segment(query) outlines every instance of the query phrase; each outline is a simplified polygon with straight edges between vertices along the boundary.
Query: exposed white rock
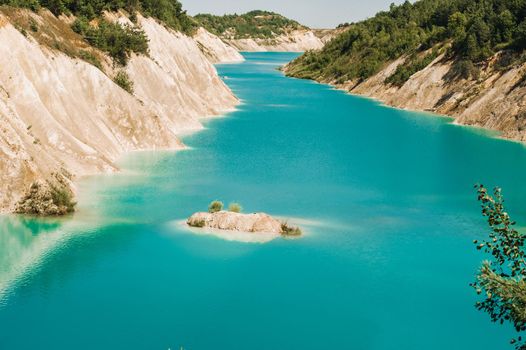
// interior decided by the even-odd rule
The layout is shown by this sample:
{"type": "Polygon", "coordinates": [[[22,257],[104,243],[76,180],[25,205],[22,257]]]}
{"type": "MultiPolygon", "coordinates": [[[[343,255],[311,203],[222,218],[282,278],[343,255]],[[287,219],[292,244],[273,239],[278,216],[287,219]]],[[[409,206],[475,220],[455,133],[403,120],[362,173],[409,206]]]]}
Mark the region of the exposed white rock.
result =
{"type": "MultiPolygon", "coordinates": [[[[428,111],[450,116],[455,118],[455,123],[462,125],[470,125],[499,131],[502,137],[526,142],[526,85],[523,80],[526,75],[526,63],[518,64],[505,71],[500,68],[498,63],[504,53],[500,52],[479,65],[479,75],[475,78],[465,79],[455,75],[454,62],[445,55],[440,55],[427,66],[414,74],[400,87],[388,84],[384,81],[396,71],[399,66],[404,64],[408,56],[402,56],[388,63],[376,74],[362,81],[352,81],[340,82],[322,79],[321,82],[335,85],[338,88],[357,94],[375,98],[390,106],[412,110],[428,111]]],[[[422,54],[429,54],[431,50],[422,54]]],[[[287,71],[287,65],[283,70],[287,71]]]]}
{"type": "Polygon", "coordinates": [[[457,124],[472,125],[500,131],[504,137],[526,141],[526,120],[521,112],[526,109],[526,86],[520,83],[526,73],[526,64],[515,67],[504,73],[493,66],[498,56],[491,58],[481,70],[479,79],[448,79],[453,63],[440,55],[424,69],[414,74],[402,87],[396,87],[385,84],[385,79],[391,75],[399,65],[405,62],[404,56],[394,61],[374,76],[357,85],[350,84],[341,86],[355,93],[365,95],[376,98],[389,105],[412,110],[432,111],[440,114],[454,116],[457,124]]]}
{"type": "Polygon", "coordinates": [[[40,45],[36,41],[21,34],[4,15],[0,14],[0,211],[10,211],[35,180],[48,180],[52,173],[66,172],[76,176],[116,170],[115,161],[123,153],[135,150],[183,147],[177,136],[179,132],[200,128],[199,117],[215,115],[233,108],[239,101],[219,78],[215,69],[202,53],[193,39],[165,28],[151,19],[139,18],[139,22],[149,38],[150,57],[134,56],[126,69],[134,83],[134,96],[123,90],[101,71],[88,63],[40,45]]]}
{"type": "Polygon", "coordinates": [[[207,58],[213,63],[231,63],[242,62],[246,59],[234,48],[223,41],[220,38],[201,27],[199,28],[194,36],[194,40],[196,40],[199,46],[207,58]]]}
{"type": "Polygon", "coordinates": [[[279,235],[283,233],[282,224],[277,220],[266,214],[262,213],[244,214],[226,211],[221,211],[213,213],[203,212],[195,213],[187,220],[187,224],[192,227],[210,228],[222,230],[246,232],[261,232],[279,235]]]}
{"type": "Polygon", "coordinates": [[[314,34],[321,40],[324,45],[340,34],[346,30],[343,28],[337,28],[335,29],[313,29],[314,34]]]}
{"type": "Polygon", "coordinates": [[[257,52],[269,51],[298,52],[302,52],[310,50],[316,50],[320,49],[324,46],[324,42],[312,30],[304,29],[300,29],[275,37],[277,38],[267,39],[252,38],[246,39],[225,39],[226,42],[240,51],[257,52]]]}

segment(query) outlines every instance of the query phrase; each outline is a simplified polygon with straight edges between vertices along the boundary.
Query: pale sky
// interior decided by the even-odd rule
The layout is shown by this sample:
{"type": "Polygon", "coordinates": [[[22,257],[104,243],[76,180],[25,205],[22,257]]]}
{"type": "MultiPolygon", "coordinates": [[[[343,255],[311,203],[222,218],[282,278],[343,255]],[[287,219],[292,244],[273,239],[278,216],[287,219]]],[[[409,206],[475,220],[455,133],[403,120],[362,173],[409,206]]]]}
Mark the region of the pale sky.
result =
{"type": "Polygon", "coordinates": [[[303,24],[313,28],[332,28],[341,23],[361,20],[370,17],[380,10],[387,10],[392,2],[399,4],[405,0],[297,0],[180,0],[190,15],[194,15],[200,13],[210,13],[218,15],[237,13],[239,14],[254,10],[265,10],[277,12],[289,18],[294,19],[303,24]]]}

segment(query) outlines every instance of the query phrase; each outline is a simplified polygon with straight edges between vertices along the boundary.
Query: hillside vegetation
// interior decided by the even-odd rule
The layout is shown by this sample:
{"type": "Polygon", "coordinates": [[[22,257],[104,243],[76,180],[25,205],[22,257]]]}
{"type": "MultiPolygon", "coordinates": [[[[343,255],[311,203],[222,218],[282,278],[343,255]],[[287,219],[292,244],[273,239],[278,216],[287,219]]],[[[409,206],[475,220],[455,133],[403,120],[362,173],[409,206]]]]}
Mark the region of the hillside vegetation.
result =
{"type": "Polygon", "coordinates": [[[137,11],[148,17],[154,17],[173,29],[187,33],[191,33],[195,28],[195,22],[184,11],[180,2],[176,0],[0,0],[0,5],[28,8],[36,12],[41,7],[49,9],[54,15],[67,14],[72,14],[79,17],[91,20],[101,16],[104,11],[108,11],[127,10],[132,16],[137,11]]]}
{"type": "Polygon", "coordinates": [[[231,39],[261,38],[259,39],[271,38],[285,33],[290,30],[305,28],[297,22],[287,18],[279,14],[271,12],[270,11],[253,11],[240,15],[235,14],[231,15],[217,16],[209,14],[199,14],[194,17],[197,22],[211,32],[217,35],[231,39]]]}
{"type": "MultiPolygon", "coordinates": [[[[77,17],[71,27],[75,33],[79,34],[90,47],[96,48],[110,56],[114,65],[122,66],[126,65],[132,53],[148,55],[148,39],[142,30],[131,25],[125,25],[108,22],[103,13],[122,10],[128,12],[130,21],[135,22],[138,12],[147,17],[153,17],[172,29],[192,35],[196,28],[195,21],[183,11],[181,3],[175,0],[65,0],[0,0],[0,5],[8,5],[3,7],[3,12],[17,16],[11,9],[22,8],[27,8],[37,12],[42,8],[48,9],[56,16],[63,15],[73,15],[77,17]]],[[[73,44],[68,49],[58,40],[54,40],[51,48],[60,50],[72,57],[78,57],[102,69],[102,64],[96,54],[86,51],[78,52],[73,44]]],[[[40,29],[44,30],[47,28],[38,28],[36,23],[24,23],[23,16],[18,16],[22,18],[16,22],[22,33],[26,36],[27,26],[31,28],[32,35],[36,34],[40,29]]]]}
{"type": "Polygon", "coordinates": [[[372,76],[388,63],[402,56],[408,56],[408,60],[386,79],[387,83],[400,86],[413,74],[422,69],[441,53],[446,53],[447,58],[456,61],[451,74],[465,78],[475,77],[480,63],[492,56],[495,52],[502,51],[506,53],[499,64],[504,69],[525,60],[523,52],[526,47],[526,0],[421,0],[413,4],[408,1],[399,6],[391,5],[390,9],[364,21],[347,25],[345,31],[327,44],[324,49],[318,52],[308,52],[289,65],[287,73],[294,77],[338,82],[353,81],[360,82],[372,76]]]}

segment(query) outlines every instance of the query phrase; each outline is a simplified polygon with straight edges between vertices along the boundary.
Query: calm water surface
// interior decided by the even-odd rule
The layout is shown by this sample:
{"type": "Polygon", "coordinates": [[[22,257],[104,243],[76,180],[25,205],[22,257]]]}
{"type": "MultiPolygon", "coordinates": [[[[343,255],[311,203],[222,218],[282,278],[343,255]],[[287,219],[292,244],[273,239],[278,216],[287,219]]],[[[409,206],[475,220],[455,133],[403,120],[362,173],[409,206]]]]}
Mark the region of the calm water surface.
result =
{"type": "Polygon", "coordinates": [[[81,186],[81,209],[72,220],[36,220],[8,216],[0,219],[0,349],[177,349],[317,349],[396,350],[423,349],[509,349],[510,328],[492,325],[487,316],[474,310],[475,297],[469,285],[483,255],[475,250],[471,241],[483,234],[485,228],[472,187],[475,182],[503,186],[509,211],[520,223],[526,223],[525,195],[526,150],[522,145],[493,138],[483,131],[456,126],[444,118],[386,108],[373,101],[344,94],[317,83],[285,78],[276,68],[293,58],[293,53],[246,54],[246,63],[218,66],[221,75],[243,102],[236,113],[207,122],[205,131],[183,138],[190,149],[182,152],[140,152],[122,159],[123,174],[86,179],[81,186]],[[211,199],[240,202],[247,211],[265,211],[276,215],[311,220],[304,237],[297,240],[278,239],[266,244],[231,242],[212,236],[191,234],[176,223],[192,213],[205,208],[211,199]]]}

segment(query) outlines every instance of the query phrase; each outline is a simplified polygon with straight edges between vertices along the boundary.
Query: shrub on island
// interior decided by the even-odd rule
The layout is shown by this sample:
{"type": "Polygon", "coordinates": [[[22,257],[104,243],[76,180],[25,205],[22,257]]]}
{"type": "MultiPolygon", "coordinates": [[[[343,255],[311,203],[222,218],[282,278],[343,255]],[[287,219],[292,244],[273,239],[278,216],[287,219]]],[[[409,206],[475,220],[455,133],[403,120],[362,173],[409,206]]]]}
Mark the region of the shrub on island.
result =
{"type": "Polygon", "coordinates": [[[215,200],[208,205],[208,212],[198,212],[189,217],[186,222],[190,227],[199,228],[207,228],[231,231],[252,232],[261,232],[270,233],[287,237],[298,237],[302,235],[302,230],[296,226],[289,225],[287,221],[280,221],[265,213],[259,213],[241,214],[242,208],[240,204],[235,202],[229,203],[228,210],[224,210],[223,201],[215,200]]]}
{"type": "Polygon", "coordinates": [[[219,212],[219,211],[223,210],[224,205],[223,204],[221,201],[216,200],[211,202],[208,208],[208,212],[211,213],[219,212]]]}
{"type": "Polygon", "coordinates": [[[282,235],[285,236],[298,236],[302,235],[302,232],[300,228],[295,226],[290,226],[287,222],[283,222],[281,223],[282,235]]]}
{"type": "Polygon", "coordinates": [[[242,209],[241,205],[238,203],[233,202],[235,203],[229,203],[228,211],[237,213],[241,213],[242,209]]]}
{"type": "Polygon", "coordinates": [[[204,220],[200,219],[202,220],[188,221],[187,220],[188,225],[192,227],[201,228],[205,227],[206,223],[205,220],[204,220]]]}

